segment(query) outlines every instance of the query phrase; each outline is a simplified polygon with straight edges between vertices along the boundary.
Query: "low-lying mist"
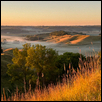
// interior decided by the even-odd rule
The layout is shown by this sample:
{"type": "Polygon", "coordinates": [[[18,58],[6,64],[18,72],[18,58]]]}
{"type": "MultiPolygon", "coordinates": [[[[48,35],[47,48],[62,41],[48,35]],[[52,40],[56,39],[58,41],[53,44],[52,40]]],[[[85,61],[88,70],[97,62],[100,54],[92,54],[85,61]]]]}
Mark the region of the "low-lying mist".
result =
{"type": "Polygon", "coordinates": [[[44,46],[45,44],[46,47],[50,47],[51,48],[56,49],[56,52],[57,50],[59,54],[64,54],[62,53],[67,52],[80,53],[84,55],[88,55],[89,53],[89,55],[95,52],[97,52],[101,50],[101,43],[99,42],[91,44],[85,45],[78,45],[80,46],[76,45],[69,46],[61,45],[56,43],[48,42],[34,41],[29,41],[24,39],[24,37],[14,36],[9,36],[1,35],[1,43],[2,41],[1,46],[3,49],[15,48],[18,47],[16,48],[21,49],[24,47],[22,45],[26,43],[31,43],[31,46],[36,44],[40,44],[44,46]]]}

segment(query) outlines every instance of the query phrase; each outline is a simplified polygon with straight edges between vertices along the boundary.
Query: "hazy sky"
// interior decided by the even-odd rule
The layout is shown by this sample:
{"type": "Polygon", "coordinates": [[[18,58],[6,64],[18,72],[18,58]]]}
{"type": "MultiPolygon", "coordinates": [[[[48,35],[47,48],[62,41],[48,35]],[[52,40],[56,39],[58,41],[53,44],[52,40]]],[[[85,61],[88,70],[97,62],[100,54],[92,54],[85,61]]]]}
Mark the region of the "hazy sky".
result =
{"type": "Polygon", "coordinates": [[[41,25],[48,26],[46,25],[53,26],[58,25],[62,26],[67,25],[101,25],[101,1],[1,1],[1,25],[25,25],[36,26],[41,25]]]}

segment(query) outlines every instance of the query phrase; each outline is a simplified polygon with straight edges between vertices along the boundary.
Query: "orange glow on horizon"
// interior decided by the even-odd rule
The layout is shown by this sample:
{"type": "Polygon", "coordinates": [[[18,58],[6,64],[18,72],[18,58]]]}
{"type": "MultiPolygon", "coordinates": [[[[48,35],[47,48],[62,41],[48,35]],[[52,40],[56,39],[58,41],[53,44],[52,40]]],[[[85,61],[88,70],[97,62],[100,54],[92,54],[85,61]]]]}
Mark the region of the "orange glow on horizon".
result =
{"type": "Polygon", "coordinates": [[[73,1],[62,1],[64,2],[57,1],[41,2],[43,1],[37,2],[39,1],[30,1],[26,2],[22,1],[1,1],[1,25],[6,25],[19,26],[66,26],[83,25],[101,25],[101,1],[93,2],[95,1],[79,1],[81,2],[73,1]]]}
{"type": "Polygon", "coordinates": [[[32,21],[33,22],[29,21],[13,21],[13,22],[9,20],[10,21],[6,21],[6,22],[1,21],[1,25],[4,26],[6,25],[11,26],[43,26],[41,25],[48,26],[68,26],[81,25],[101,25],[101,23],[100,23],[96,21],[97,22],[93,21],[95,22],[89,21],[83,21],[79,22],[75,21],[71,22],[70,20],[70,22],[66,21],[68,22],[62,21],[58,22],[60,21],[52,21],[54,22],[50,21],[46,21],[40,22],[42,21],[37,22],[36,20],[36,22],[32,21]]]}
{"type": "Polygon", "coordinates": [[[1,21],[1,25],[6,26],[4,25],[11,26],[73,26],[77,25],[75,26],[80,25],[78,26],[83,25],[81,26],[86,25],[101,25],[100,20],[95,20],[97,21],[90,19],[79,19],[81,20],[77,19],[73,19],[75,18],[69,19],[71,20],[65,19],[63,18],[59,20],[55,19],[41,19],[43,18],[39,19],[41,18],[35,19],[19,19],[15,18],[17,19],[10,18],[5,19],[7,20],[2,19],[1,21]]]}

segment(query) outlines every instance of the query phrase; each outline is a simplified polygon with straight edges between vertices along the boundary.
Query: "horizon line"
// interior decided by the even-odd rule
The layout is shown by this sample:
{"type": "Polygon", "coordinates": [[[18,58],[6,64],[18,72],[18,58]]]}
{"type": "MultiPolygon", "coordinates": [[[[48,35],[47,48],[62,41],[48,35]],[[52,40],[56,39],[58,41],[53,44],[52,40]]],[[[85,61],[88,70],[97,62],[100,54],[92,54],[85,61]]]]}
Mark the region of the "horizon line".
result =
{"type": "Polygon", "coordinates": [[[3,26],[102,26],[100,25],[0,25],[3,26]]]}

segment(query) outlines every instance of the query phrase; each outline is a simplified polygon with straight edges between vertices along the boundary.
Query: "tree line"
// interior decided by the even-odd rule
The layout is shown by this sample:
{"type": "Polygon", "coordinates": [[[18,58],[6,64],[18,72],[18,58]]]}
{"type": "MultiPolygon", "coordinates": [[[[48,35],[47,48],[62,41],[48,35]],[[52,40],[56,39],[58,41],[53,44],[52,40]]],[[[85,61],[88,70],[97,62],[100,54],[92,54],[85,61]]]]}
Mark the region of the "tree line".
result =
{"type": "Polygon", "coordinates": [[[23,47],[22,51],[18,51],[20,50],[17,48],[14,49],[13,52],[12,64],[8,64],[7,67],[8,67],[7,74],[11,77],[10,81],[12,85],[11,89],[9,90],[13,91],[17,86],[19,90],[19,92],[24,92],[24,82],[26,85],[26,90],[30,89],[29,88],[29,84],[30,84],[32,89],[33,89],[38,85],[43,88],[45,86],[49,86],[47,85],[53,83],[56,84],[57,82],[57,81],[62,79],[63,75],[65,72],[64,67],[66,67],[66,71],[69,70],[69,63],[76,71],[78,67],[78,64],[80,56],[83,58],[81,59],[85,59],[85,57],[81,54],[77,53],[67,52],[63,53],[63,55],[59,55],[57,51],[51,48],[46,48],[48,47],[40,45],[38,44],[30,46],[32,45],[29,43],[26,44],[24,44],[23,47]],[[60,76],[59,80],[58,77],[58,76],[60,76]]]}
{"type": "Polygon", "coordinates": [[[50,33],[50,36],[54,36],[52,35],[57,36],[61,36],[65,35],[69,35],[71,34],[62,30],[59,31],[55,31],[50,33]]]}

